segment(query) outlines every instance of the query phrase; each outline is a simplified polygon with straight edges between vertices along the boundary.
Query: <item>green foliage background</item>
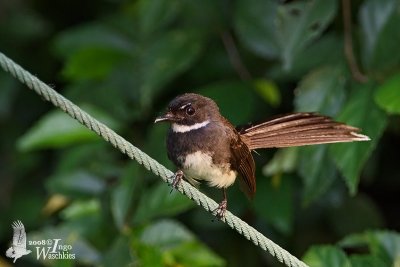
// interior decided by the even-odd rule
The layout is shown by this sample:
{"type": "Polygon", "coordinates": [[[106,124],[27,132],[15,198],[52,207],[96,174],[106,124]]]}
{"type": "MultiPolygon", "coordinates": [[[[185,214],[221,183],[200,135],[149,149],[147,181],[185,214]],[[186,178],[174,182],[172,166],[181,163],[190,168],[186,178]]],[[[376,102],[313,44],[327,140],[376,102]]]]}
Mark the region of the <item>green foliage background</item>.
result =
{"type": "MultiPolygon", "coordinates": [[[[344,52],[344,29],[341,3],[335,0],[291,1],[266,0],[206,1],[168,0],[49,1],[4,1],[0,2],[0,50],[160,162],[173,169],[166,157],[164,142],[167,126],[153,126],[153,120],[174,96],[186,92],[195,92],[209,96],[216,100],[224,116],[238,125],[261,120],[280,113],[299,111],[316,111],[361,128],[372,140],[368,142],[261,151],[256,155],[258,191],[254,200],[247,200],[235,186],[229,190],[230,210],[276,242],[312,266],[400,266],[400,260],[400,189],[399,153],[400,149],[400,0],[359,0],[351,2],[353,49],[357,64],[368,80],[360,82],[354,79],[344,52]]],[[[77,259],[73,261],[36,261],[35,253],[18,260],[17,266],[281,266],[277,261],[182,196],[136,163],[130,161],[111,146],[27,89],[8,74],[0,70],[0,180],[0,249],[5,253],[12,237],[11,222],[20,218],[28,231],[28,239],[59,238],[72,245],[77,259]]],[[[219,200],[219,191],[202,187],[214,199],[219,200]]],[[[1,253],[0,266],[11,266],[10,261],[1,253]]]]}

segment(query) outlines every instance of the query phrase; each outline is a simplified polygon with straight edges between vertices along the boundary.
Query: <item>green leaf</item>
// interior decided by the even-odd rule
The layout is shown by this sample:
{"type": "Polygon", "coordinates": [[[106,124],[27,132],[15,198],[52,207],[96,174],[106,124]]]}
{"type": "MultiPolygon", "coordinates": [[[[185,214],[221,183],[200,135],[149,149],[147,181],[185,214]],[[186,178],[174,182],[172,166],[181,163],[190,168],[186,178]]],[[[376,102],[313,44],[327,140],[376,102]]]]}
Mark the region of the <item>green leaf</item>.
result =
{"type": "Polygon", "coordinates": [[[240,38],[244,43],[247,46],[256,53],[267,58],[275,58],[279,56],[280,52],[280,48],[276,40],[276,34],[275,21],[277,17],[278,5],[276,1],[264,1],[252,0],[248,1],[244,0],[236,1],[235,12],[235,19],[234,19],[236,30],[240,38]]]}
{"type": "Polygon", "coordinates": [[[195,238],[194,234],[178,222],[171,220],[162,220],[152,224],[145,228],[140,237],[141,243],[149,247],[154,247],[160,250],[163,254],[164,264],[169,261],[171,266],[176,266],[180,265],[187,266],[224,266],[224,260],[218,256],[195,238]]]}
{"type": "Polygon", "coordinates": [[[389,0],[385,1],[375,0],[364,1],[360,9],[359,20],[363,34],[363,38],[361,42],[363,50],[362,56],[364,63],[369,70],[389,70],[396,66],[400,61],[400,55],[398,52],[398,45],[400,42],[400,32],[397,27],[400,23],[400,17],[398,14],[398,9],[400,2],[397,0],[389,0]]]}
{"type": "Polygon", "coordinates": [[[367,196],[361,193],[360,192],[357,196],[345,199],[340,205],[336,205],[330,212],[328,216],[333,229],[339,236],[343,236],[352,233],[357,232],[364,231],[368,229],[373,229],[382,227],[384,223],[383,222],[384,220],[381,213],[379,209],[373,201],[367,196]],[[353,216],[348,216],[350,214],[353,216]]]}
{"type": "Polygon", "coordinates": [[[96,199],[91,199],[89,200],[75,201],[70,205],[62,211],[62,216],[63,218],[68,220],[75,219],[83,217],[87,217],[99,214],[101,209],[99,201],[96,199]]]}
{"type": "Polygon", "coordinates": [[[293,62],[293,66],[289,72],[283,70],[281,65],[276,65],[269,69],[268,73],[270,77],[276,81],[296,80],[301,79],[310,72],[317,70],[322,66],[330,66],[345,65],[345,58],[343,52],[343,37],[337,33],[328,32],[325,33],[312,43],[304,48],[302,52],[297,54],[293,62]]]}
{"type": "Polygon", "coordinates": [[[202,36],[197,32],[189,30],[178,30],[168,32],[144,47],[140,58],[141,64],[138,70],[142,73],[140,91],[142,94],[142,103],[148,104],[157,91],[174,78],[193,64],[200,53],[202,46],[202,36]]]}
{"type": "Polygon", "coordinates": [[[352,267],[386,267],[388,266],[386,262],[385,262],[380,258],[376,256],[368,255],[353,255],[349,258],[352,267]]]}
{"type": "Polygon", "coordinates": [[[134,262],[136,260],[134,256],[134,253],[131,253],[130,245],[129,247],[130,242],[129,238],[127,236],[119,235],[114,241],[109,247],[109,248],[105,253],[102,262],[104,267],[123,266],[128,266],[134,262]]]}
{"type": "Polygon", "coordinates": [[[156,217],[165,216],[173,216],[189,209],[195,204],[192,201],[178,192],[172,192],[170,187],[163,183],[158,183],[148,190],[142,197],[140,201],[139,206],[134,216],[134,222],[142,222],[150,220],[156,217]]]}
{"type": "Polygon", "coordinates": [[[352,267],[344,252],[340,249],[336,247],[332,246],[313,246],[308,250],[302,260],[311,267],[352,267]]]}
{"type": "MultiPolygon", "coordinates": [[[[28,151],[45,148],[59,148],[68,146],[72,144],[97,140],[100,140],[99,136],[82,125],[77,121],[61,111],[56,110],[50,112],[45,115],[30,129],[18,140],[17,146],[20,151],[28,151]]],[[[106,114],[94,107],[90,106],[83,106],[81,107],[89,112],[92,116],[106,124],[113,129],[117,128],[117,123],[106,114]]]]}
{"type": "Polygon", "coordinates": [[[71,172],[65,173],[58,175],[52,177],[47,181],[46,186],[51,192],[58,193],[69,196],[90,196],[97,195],[103,192],[105,188],[105,182],[98,177],[86,171],[80,170],[76,170],[71,172]]]}
{"type": "Polygon", "coordinates": [[[124,51],[114,50],[109,48],[97,47],[89,47],[87,48],[83,48],[78,51],[69,57],[64,68],[63,73],[64,76],[71,80],[80,81],[78,80],[97,79],[101,79],[106,77],[114,69],[116,65],[125,60],[130,56],[124,51]]]}
{"type": "Polygon", "coordinates": [[[277,184],[273,183],[271,179],[260,179],[257,183],[257,193],[254,198],[253,205],[254,203],[254,209],[261,218],[267,222],[271,223],[278,230],[285,234],[289,234],[292,230],[294,206],[293,199],[293,186],[291,177],[283,175],[277,184]]]}
{"type": "Polygon", "coordinates": [[[372,140],[365,142],[357,142],[331,145],[330,153],[342,173],[351,194],[355,195],[359,179],[361,169],[378,142],[387,124],[387,117],[384,112],[377,107],[373,100],[373,84],[365,84],[356,87],[337,119],[337,120],[362,129],[362,133],[370,137],[372,140]]]}
{"type": "Polygon", "coordinates": [[[398,265],[395,265],[400,263],[400,234],[396,232],[384,231],[380,231],[376,232],[376,237],[378,241],[389,256],[394,263],[393,266],[397,266],[398,265]]]}
{"type": "Polygon", "coordinates": [[[311,146],[303,147],[299,148],[299,153],[298,170],[304,184],[303,200],[303,204],[307,205],[314,201],[328,191],[329,188],[338,175],[337,174],[336,167],[334,163],[330,158],[328,152],[328,145],[317,145],[315,146],[311,146]]]}
{"type": "Polygon", "coordinates": [[[375,94],[375,100],[378,105],[388,113],[396,114],[400,114],[400,74],[397,74],[385,80],[383,84],[379,86],[375,94]]]}
{"type": "Polygon", "coordinates": [[[262,98],[269,104],[273,107],[277,107],[281,102],[281,97],[279,89],[275,83],[273,81],[264,79],[259,79],[254,81],[254,85],[255,89],[262,98]]]}
{"type": "Polygon", "coordinates": [[[269,58],[274,57],[280,58],[283,64],[283,69],[287,71],[291,70],[295,58],[305,47],[319,36],[329,24],[332,20],[336,12],[337,6],[337,2],[333,0],[323,1],[297,1],[289,4],[277,5],[276,1],[243,1],[238,1],[236,9],[236,27],[240,37],[249,48],[262,56],[269,58]]]}
{"type": "Polygon", "coordinates": [[[367,247],[371,254],[372,255],[377,256],[388,264],[389,263],[394,263],[390,266],[396,266],[396,263],[400,263],[400,234],[395,232],[387,231],[367,231],[360,234],[354,234],[347,236],[339,242],[339,245],[347,249],[351,249],[355,250],[360,249],[367,247]]]}
{"type": "Polygon", "coordinates": [[[154,223],[145,228],[140,237],[141,241],[145,244],[159,247],[164,250],[166,249],[170,249],[184,242],[194,241],[195,239],[194,235],[187,229],[182,225],[175,221],[164,219],[166,220],[161,220],[154,223]]]}
{"type": "Polygon", "coordinates": [[[152,125],[147,136],[145,148],[145,151],[149,151],[149,155],[165,166],[170,169],[174,169],[177,168],[173,166],[172,162],[168,159],[167,155],[166,144],[166,138],[170,125],[164,124],[152,125]]]}
{"type": "Polygon", "coordinates": [[[138,13],[140,24],[141,33],[146,36],[151,34],[161,29],[171,22],[176,17],[180,10],[180,1],[156,0],[142,0],[138,2],[139,7],[139,11],[138,13]]]}
{"type": "Polygon", "coordinates": [[[226,266],[224,259],[219,256],[207,247],[199,242],[187,242],[176,248],[171,251],[176,260],[178,266],[180,262],[183,266],[204,267],[208,267],[210,266],[215,267],[222,266],[226,266]]]}
{"type": "MultiPolygon", "coordinates": [[[[81,50],[85,50],[90,48],[99,49],[129,53],[133,50],[132,41],[122,35],[114,29],[105,25],[94,23],[89,24],[83,25],[63,32],[56,37],[53,47],[56,53],[66,59],[72,57],[81,50]]],[[[93,64],[94,64],[98,61],[96,60],[93,64]]]]}
{"type": "Polygon", "coordinates": [[[344,102],[345,98],[345,92],[344,87],[346,82],[346,78],[341,67],[330,67],[323,67],[315,70],[309,74],[301,81],[300,86],[296,89],[295,102],[296,110],[306,112],[318,112],[325,115],[333,116],[337,114],[344,102]]]}
{"type": "Polygon", "coordinates": [[[216,102],[220,109],[221,114],[222,114],[231,122],[235,125],[241,125],[248,123],[252,116],[255,110],[254,105],[255,95],[250,84],[242,82],[230,81],[223,81],[219,82],[213,83],[200,88],[196,91],[200,94],[212,98],[216,102]]]}
{"type": "MultiPolygon", "coordinates": [[[[338,66],[326,66],[317,69],[310,73],[301,81],[300,86],[296,89],[295,102],[296,110],[306,112],[317,112],[326,115],[332,116],[336,115],[343,105],[345,98],[345,92],[344,88],[346,80],[342,69],[338,66]]],[[[320,145],[316,146],[302,147],[299,150],[299,159],[298,170],[305,186],[303,197],[304,205],[308,204],[326,192],[337,176],[336,168],[328,153],[328,145],[320,145]]]]}
{"type": "Polygon", "coordinates": [[[138,261],[136,264],[139,266],[148,267],[164,267],[165,265],[162,252],[157,247],[151,246],[146,245],[139,242],[136,242],[138,243],[134,245],[133,252],[134,250],[136,255],[137,253],[138,261]]]}
{"type": "Polygon", "coordinates": [[[300,53],[304,48],[321,34],[333,19],[335,15],[337,7],[337,1],[331,0],[327,1],[300,1],[291,3],[280,7],[278,11],[278,21],[277,26],[278,33],[282,33],[278,37],[281,49],[281,58],[283,62],[283,70],[290,70],[296,55],[300,53]]]}
{"type": "Polygon", "coordinates": [[[286,148],[280,149],[275,153],[273,158],[263,167],[262,171],[265,176],[269,176],[277,174],[286,173],[292,172],[295,168],[297,164],[298,154],[298,149],[297,147],[293,147],[291,148],[286,148]]]}
{"type": "Polygon", "coordinates": [[[119,184],[112,190],[111,194],[111,198],[110,202],[112,214],[113,214],[114,220],[118,228],[122,230],[126,225],[130,210],[133,204],[140,196],[140,192],[138,188],[140,183],[139,170],[138,171],[139,165],[135,163],[131,163],[126,167],[124,172],[120,178],[119,184]],[[136,192],[138,194],[133,194],[136,192]]]}

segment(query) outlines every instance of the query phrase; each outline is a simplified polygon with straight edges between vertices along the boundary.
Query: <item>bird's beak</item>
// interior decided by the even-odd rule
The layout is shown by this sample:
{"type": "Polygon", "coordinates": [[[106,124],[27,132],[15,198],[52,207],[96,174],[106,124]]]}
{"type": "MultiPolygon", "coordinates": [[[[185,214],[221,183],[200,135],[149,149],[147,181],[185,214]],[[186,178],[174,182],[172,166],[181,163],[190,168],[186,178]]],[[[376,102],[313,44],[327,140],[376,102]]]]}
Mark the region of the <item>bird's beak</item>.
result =
{"type": "Polygon", "coordinates": [[[175,117],[170,111],[166,112],[165,114],[160,116],[155,119],[154,123],[156,123],[164,121],[172,121],[176,118],[175,117]]]}

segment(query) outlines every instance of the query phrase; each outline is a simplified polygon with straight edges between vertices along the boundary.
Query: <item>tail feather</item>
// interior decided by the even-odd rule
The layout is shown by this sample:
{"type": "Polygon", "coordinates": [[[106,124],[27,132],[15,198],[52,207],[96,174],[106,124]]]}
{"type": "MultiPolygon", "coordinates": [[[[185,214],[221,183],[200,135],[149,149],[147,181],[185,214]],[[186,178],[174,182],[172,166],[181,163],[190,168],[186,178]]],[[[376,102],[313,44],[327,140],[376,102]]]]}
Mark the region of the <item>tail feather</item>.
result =
{"type": "Polygon", "coordinates": [[[247,145],[251,149],[298,146],[343,142],[362,141],[370,140],[368,136],[360,134],[358,128],[334,121],[331,118],[313,113],[294,113],[285,115],[245,129],[240,132],[242,139],[247,145]]]}

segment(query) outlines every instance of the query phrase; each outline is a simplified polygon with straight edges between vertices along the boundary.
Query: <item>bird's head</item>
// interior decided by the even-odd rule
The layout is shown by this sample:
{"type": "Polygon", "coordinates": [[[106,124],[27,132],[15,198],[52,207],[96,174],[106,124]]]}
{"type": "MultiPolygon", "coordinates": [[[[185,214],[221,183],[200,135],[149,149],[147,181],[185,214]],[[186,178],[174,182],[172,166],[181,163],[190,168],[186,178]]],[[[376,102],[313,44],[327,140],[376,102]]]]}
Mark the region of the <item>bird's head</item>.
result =
{"type": "Polygon", "coordinates": [[[161,116],[156,118],[155,123],[165,121],[172,123],[172,127],[174,131],[181,132],[189,131],[192,129],[196,129],[204,126],[216,119],[219,118],[220,115],[218,107],[215,102],[211,99],[197,94],[192,93],[189,93],[178,96],[169,103],[167,112],[161,116]]]}

